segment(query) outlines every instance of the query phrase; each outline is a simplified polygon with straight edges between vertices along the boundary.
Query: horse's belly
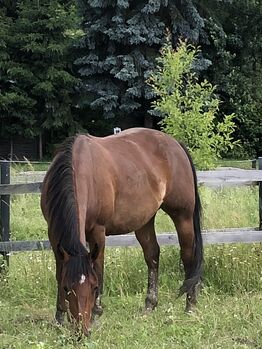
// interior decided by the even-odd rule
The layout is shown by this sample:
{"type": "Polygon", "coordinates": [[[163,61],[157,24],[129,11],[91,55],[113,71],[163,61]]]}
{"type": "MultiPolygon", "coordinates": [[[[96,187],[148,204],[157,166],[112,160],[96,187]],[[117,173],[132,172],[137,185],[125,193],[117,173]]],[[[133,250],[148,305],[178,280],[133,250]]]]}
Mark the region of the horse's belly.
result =
{"type": "Polygon", "coordinates": [[[125,234],[135,231],[144,226],[150,219],[150,216],[149,219],[139,220],[140,221],[128,220],[128,221],[124,223],[120,223],[112,221],[106,226],[106,236],[112,235],[116,235],[125,234]]]}
{"type": "Polygon", "coordinates": [[[132,177],[130,176],[118,186],[118,190],[112,202],[108,204],[104,200],[104,212],[106,212],[104,219],[107,236],[108,235],[124,234],[130,232],[135,231],[143,227],[156,213],[161,205],[166,194],[166,181],[163,175],[156,176],[156,174],[148,171],[137,170],[132,177]]]}
{"type": "Polygon", "coordinates": [[[106,222],[105,226],[106,230],[106,235],[112,235],[125,234],[139,229],[145,225],[155,214],[158,210],[161,204],[158,202],[147,204],[145,202],[141,203],[137,203],[136,205],[126,207],[125,205],[118,209],[116,209],[110,219],[106,222]]]}

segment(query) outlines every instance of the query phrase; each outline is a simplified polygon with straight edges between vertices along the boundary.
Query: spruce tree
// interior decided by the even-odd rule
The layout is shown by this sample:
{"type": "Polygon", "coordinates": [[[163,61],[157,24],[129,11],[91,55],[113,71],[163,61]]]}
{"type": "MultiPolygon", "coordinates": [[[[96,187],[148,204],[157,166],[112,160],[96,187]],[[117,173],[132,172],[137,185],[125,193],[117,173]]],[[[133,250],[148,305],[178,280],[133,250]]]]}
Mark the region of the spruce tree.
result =
{"type": "Polygon", "coordinates": [[[6,135],[19,134],[28,137],[37,135],[45,130],[49,130],[48,133],[53,133],[57,130],[64,130],[66,134],[69,129],[75,127],[71,109],[74,90],[77,80],[73,75],[70,66],[73,59],[69,49],[72,41],[70,29],[75,29],[77,15],[74,7],[57,0],[50,1],[44,0],[23,0],[17,4],[15,15],[12,7],[11,16],[7,8],[3,8],[1,14],[1,27],[0,50],[0,93],[0,111],[1,133],[6,135]]]}
{"type": "MultiPolygon", "coordinates": [[[[198,43],[205,40],[204,23],[198,12],[197,8],[192,0],[181,0],[177,1],[159,0],[138,1],[130,0],[90,0],[86,1],[78,0],[80,12],[83,19],[82,24],[84,35],[78,45],[78,58],[75,63],[82,78],[85,98],[81,99],[82,105],[89,105],[101,117],[125,117],[129,115],[140,118],[138,124],[144,123],[144,119],[150,119],[151,102],[154,97],[154,93],[151,87],[146,82],[155,66],[157,57],[160,49],[163,45],[168,31],[171,33],[173,45],[177,44],[179,37],[186,38],[193,43],[198,43]]],[[[198,62],[203,67],[208,62],[203,59],[198,62]]],[[[153,126],[150,121],[146,126],[153,126]]]]}

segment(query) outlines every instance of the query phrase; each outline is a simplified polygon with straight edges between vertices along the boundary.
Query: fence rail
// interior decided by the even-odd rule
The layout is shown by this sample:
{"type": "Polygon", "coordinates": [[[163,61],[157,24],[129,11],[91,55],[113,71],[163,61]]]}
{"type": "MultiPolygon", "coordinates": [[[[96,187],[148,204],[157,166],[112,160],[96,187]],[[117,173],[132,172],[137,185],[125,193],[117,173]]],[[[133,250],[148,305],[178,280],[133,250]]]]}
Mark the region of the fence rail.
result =
{"type": "MultiPolygon", "coordinates": [[[[213,187],[240,185],[259,185],[259,229],[244,228],[234,229],[229,229],[217,231],[203,232],[203,239],[205,244],[234,243],[243,243],[262,242],[262,158],[258,158],[259,170],[223,169],[212,171],[197,171],[198,184],[213,187]]],[[[1,182],[0,186],[1,204],[1,221],[2,225],[0,233],[2,242],[0,242],[0,253],[7,255],[12,251],[28,251],[43,250],[51,248],[49,242],[45,240],[33,241],[10,241],[10,195],[16,194],[37,193],[41,192],[42,179],[44,176],[45,172],[41,172],[35,177],[36,181],[28,183],[22,183],[10,184],[10,163],[7,161],[0,161],[1,171],[1,182]]],[[[125,235],[111,236],[106,238],[106,245],[110,247],[124,247],[138,246],[138,243],[134,235],[130,234],[125,235]]],[[[156,235],[160,245],[176,245],[178,242],[176,233],[164,233],[156,235]]]]}
{"type": "MultiPolygon", "coordinates": [[[[203,239],[204,244],[212,244],[235,243],[251,243],[262,242],[262,231],[249,229],[238,230],[234,229],[227,229],[229,230],[213,231],[205,231],[202,233],[203,239]]],[[[51,248],[48,240],[38,240],[36,241],[12,241],[0,242],[0,251],[5,253],[27,251],[48,250],[51,248]]],[[[106,237],[106,247],[133,247],[140,246],[134,234],[124,234],[126,235],[110,236],[106,237]]],[[[178,240],[176,232],[170,233],[163,233],[157,234],[157,239],[160,246],[178,245],[178,240]]]]}

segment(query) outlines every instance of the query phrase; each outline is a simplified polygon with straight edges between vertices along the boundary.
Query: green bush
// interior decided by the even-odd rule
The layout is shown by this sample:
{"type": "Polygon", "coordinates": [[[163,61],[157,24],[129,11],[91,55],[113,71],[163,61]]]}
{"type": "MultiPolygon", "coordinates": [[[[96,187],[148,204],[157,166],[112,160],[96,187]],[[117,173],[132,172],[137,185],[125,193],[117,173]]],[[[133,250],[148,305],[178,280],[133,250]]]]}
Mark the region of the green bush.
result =
{"type": "Polygon", "coordinates": [[[197,63],[198,49],[181,41],[176,51],[173,50],[169,44],[165,46],[159,59],[160,64],[149,80],[150,84],[159,98],[153,104],[154,108],[164,116],[160,124],[163,131],[171,135],[180,141],[184,142],[189,149],[198,168],[203,169],[212,168],[222,152],[225,153],[228,149],[232,149],[236,142],[232,142],[232,134],[236,126],[233,121],[234,115],[225,115],[223,120],[219,122],[217,119],[220,101],[215,95],[215,88],[206,80],[199,82],[197,76],[193,70],[194,66],[197,63]]]}

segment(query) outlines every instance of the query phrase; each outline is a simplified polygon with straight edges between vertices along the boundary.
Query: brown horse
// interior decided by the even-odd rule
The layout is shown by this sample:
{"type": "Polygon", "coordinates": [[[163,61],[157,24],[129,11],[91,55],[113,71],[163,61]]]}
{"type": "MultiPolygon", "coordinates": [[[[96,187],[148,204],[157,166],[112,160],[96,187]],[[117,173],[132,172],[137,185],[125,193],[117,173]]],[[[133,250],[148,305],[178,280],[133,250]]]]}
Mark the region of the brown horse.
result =
{"type": "Polygon", "coordinates": [[[148,268],[148,288],[145,303],[146,309],[154,309],[158,301],[158,270],[160,249],[155,235],[154,220],[157,211],[161,208],[171,217],[176,226],[185,273],[185,280],[180,292],[187,292],[186,310],[190,311],[196,302],[197,287],[200,282],[203,250],[200,226],[200,202],[198,194],[195,169],[187,150],[175,140],[159,131],[139,128],[134,128],[102,139],[88,135],[78,135],[68,140],[61,148],[55,157],[46,175],[42,188],[41,205],[44,216],[48,223],[48,234],[56,260],[56,274],[58,289],[56,319],[61,323],[68,305],[73,318],[82,323],[84,333],[88,335],[92,314],[102,314],[101,297],[103,289],[103,277],[105,236],[129,233],[133,230],[142,247],[148,268]],[[89,244],[90,252],[85,248],[89,244]]]}

